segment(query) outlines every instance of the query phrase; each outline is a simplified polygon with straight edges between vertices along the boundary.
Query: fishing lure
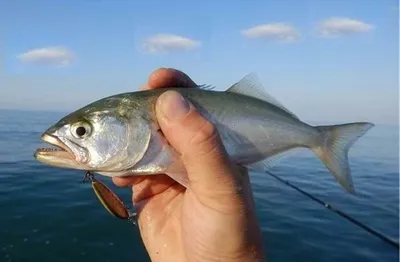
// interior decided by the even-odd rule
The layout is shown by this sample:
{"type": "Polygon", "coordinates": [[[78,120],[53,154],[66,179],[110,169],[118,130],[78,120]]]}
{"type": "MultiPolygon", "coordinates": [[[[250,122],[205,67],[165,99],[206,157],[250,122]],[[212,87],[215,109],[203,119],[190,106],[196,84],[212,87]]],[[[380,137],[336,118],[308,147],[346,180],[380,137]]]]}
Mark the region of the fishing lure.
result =
{"type": "Polygon", "coordinates": [[[107,211],[112,215],[120,219],[124,220],[128,220],[136,225],[137,223],[135,219],[136,217],[136,213],[129,211],[128,207],[125,206],[122,200],[103,183],[99,180],[95,179],[93,174],[88,171],[85,175],[84,180],[90,180],[93,189],[97,197],[107,211]]]}

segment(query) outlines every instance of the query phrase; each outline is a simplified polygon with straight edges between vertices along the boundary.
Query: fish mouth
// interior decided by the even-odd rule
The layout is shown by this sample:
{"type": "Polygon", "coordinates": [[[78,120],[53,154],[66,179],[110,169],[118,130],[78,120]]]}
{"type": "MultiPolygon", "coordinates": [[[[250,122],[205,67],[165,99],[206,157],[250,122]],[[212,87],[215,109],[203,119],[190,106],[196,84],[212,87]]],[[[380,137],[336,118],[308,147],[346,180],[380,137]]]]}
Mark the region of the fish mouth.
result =
{"type": "Polygon", "coordinates": [[[46,133],[42,135],[41,140],[55,147],[49,148],[39,148],[36,150],[36,154],[40,155],[44,155],[61,156],[59,157],[74,159],[74,155],[72,151],[58,138],[49,134],[46,133]]]}
{"type": "Polygon", "coordinates": [[[74,153],[58,138],[50,134],[46,133],[42,135],[41,140],[54,147],[39,148],[35,150],[34,158],[41,162],[53,166],[67,168],[77,168],[80,164],[76,160],[74,153]]]}

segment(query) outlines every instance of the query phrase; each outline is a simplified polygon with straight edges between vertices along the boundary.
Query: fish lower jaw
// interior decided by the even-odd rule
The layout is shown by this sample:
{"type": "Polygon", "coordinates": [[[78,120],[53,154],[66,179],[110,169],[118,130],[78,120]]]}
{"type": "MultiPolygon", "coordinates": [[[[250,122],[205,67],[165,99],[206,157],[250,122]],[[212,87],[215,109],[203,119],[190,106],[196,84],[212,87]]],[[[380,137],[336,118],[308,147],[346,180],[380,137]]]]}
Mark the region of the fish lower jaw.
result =
{"type": "Polygon", "coordinates": [[[34,153],[34,158],[38,161],[44,164],[54,167],[72,169],[79,170],[83,170],[87,171],[88,167],[76,161],[74,157],[66,151],[58,150],[51,150],[45,149],[44,151],[40,149],[39,149],[34,153]]]}

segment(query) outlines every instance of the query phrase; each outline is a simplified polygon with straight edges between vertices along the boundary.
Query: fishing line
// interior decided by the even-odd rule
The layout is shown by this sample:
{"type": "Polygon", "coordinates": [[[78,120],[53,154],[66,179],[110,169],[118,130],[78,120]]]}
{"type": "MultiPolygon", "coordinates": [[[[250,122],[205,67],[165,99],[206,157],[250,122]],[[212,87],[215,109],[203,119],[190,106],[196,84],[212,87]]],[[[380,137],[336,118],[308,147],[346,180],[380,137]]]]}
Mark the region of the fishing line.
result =
{"type": "Polygon", "coordinates": [[[395,241],[373,229],[367,226],[361,222],[353,218],[349,215],[335,208],[331,205],[308,193],[287,181],[282,179],[270,172],[266,171],[265,172],[279,181],[291,187],[302,194],[310,198],[316,202],[322,205],[329,210],[335,213],[356,225],[360,227],[364,230],[376,236],[385,242],[398,249],[399,251],[399,243],[395,241]]]}

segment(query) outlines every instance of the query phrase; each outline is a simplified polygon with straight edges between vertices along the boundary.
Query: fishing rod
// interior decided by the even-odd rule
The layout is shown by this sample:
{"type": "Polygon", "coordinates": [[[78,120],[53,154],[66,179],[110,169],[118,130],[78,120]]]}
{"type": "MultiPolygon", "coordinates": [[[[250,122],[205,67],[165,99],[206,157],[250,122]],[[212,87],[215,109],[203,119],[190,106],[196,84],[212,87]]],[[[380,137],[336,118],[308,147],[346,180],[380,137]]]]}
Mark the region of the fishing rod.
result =
{"type": "Polygon", "coordinates": [[[361,222],[353,218],[349,215],[335,208],[331,205],[308,193],[287,181],[283,179],[282,179],[270,172],[265,170],[265,172],[279,181],[291,187],[302,194],[310,198],[316,202],[322,205],[329,210],[335,213],[356,225],[360,227],[366,231],[376,236],[385,242],[398,249],[399,250],[400,248],[399,243],[377,231],[367,226],[361,222]]]}

